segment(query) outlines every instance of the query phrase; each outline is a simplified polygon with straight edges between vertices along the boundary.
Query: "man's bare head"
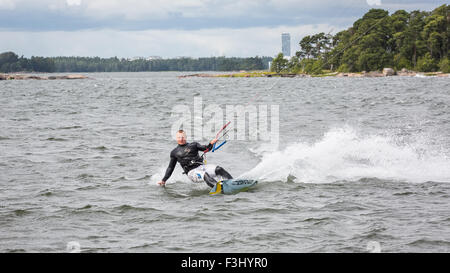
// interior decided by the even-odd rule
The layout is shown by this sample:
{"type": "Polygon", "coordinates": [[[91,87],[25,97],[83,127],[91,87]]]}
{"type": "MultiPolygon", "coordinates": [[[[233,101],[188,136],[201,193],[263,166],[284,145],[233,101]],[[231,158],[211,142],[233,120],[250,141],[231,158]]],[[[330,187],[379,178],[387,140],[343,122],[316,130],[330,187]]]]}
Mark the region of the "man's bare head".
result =
{"type": "Polygon", "coordinates": [[[176,134],[176,139],[178,144],[182,145],[186,144],[186,134],[183,130],[179,130],[176,134]]]}

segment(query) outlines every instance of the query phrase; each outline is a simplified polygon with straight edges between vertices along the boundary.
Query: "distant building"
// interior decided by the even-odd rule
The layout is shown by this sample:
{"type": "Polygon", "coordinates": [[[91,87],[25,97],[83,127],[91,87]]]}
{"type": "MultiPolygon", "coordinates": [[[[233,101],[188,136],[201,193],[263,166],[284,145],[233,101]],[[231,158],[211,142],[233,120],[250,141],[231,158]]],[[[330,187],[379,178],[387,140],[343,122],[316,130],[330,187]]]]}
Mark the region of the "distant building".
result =
{"type": "Polygon", "coordinates": [[[282,33],[281,37],[282,39],[282,52],[284,56],[289,57],[291,56],[291,49],[290,34],[288,33],[282,33]]]}
{"type": "Polygon", "coordinates": [[[160,60],[163,58],[159,56],[149,56],[146,60],[150,61],[151,60],[160,60]]]}
{"type": "Polygon", "coordinates": [[[135,57],[129,58],[126,60],[131,61],[141,60],[146,59],[144,57],[136,56],[135,57]]]}

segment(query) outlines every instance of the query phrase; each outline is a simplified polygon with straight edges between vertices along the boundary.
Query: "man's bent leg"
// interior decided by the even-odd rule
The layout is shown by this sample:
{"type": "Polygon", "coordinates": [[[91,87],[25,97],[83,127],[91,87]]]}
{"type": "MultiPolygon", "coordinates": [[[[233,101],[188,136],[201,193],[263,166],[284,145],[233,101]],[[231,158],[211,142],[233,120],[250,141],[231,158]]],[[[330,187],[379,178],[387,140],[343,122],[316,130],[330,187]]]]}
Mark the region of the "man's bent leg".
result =
{"type": "Polygon", "coordinates": [[[203,179],[206,183],[206,184],[212,188],[213,187],[216,185],[217,181],[213,178],[206,172],[205,173],[203,179]]]}
{"type": "Polygon", "coordinates": [[[217,166],[215,170],[215,174],[218,175],[222,176],[225,179],[233,179],[233,178],[226,170],[219,166],[217,166]]]}
{"type": "Polygon", "coordinates": [[[215,178],[215,177],[220,176],[224,179],[232,179],[232,176],[226,171],[221,167],[215,165],[210,164],[206,165],[202,165],[188,172],[188,177],[194,182],[198,182],[205,181],[208,186],[213,187],[214,187],[217,182],[215,178]]]}

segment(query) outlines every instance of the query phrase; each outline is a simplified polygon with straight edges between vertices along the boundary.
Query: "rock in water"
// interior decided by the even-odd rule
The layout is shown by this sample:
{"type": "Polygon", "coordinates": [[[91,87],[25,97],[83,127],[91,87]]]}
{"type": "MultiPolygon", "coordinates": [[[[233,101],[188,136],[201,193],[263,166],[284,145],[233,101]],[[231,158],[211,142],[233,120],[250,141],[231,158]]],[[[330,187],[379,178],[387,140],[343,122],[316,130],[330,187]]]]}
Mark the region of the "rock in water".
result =
{"type": "Polygon", "coordinates": [[[384,76],[391,76],[395,75],[395,71],[391,68],[384,68],[382,72],[384,76]]]}

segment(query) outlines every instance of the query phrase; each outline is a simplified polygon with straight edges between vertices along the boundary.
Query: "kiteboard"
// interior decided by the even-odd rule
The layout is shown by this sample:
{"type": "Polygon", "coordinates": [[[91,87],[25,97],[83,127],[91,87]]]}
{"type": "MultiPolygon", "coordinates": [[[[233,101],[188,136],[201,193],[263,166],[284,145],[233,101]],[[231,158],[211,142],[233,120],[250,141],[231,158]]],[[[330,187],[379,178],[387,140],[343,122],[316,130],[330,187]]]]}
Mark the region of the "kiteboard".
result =
{"type": "Polygon", "coordinates": [[[210,194],[232,194],[247,190],[257,184],[257,180],[241,179],[227,179],[229,180],[218,181],[216,185],[211,189],[210,194]]]}

